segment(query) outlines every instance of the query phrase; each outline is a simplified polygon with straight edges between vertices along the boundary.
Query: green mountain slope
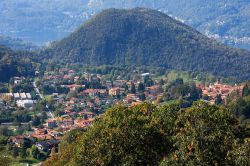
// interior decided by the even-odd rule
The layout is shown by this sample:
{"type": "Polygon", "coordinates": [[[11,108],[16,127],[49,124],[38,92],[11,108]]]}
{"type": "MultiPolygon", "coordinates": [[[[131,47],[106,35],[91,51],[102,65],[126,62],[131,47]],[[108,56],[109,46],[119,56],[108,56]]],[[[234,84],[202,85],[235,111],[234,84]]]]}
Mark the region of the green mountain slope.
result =
{"type": "Polygon", "coordinates": [[[15,52],[5,47],[1,46],[0,47],[0,82],[8,82],[11,77],[18,76],[30,76],[34,75],[34,70],[30,59],[28,58],[24,58],[25,56],[28,57],[29,53],[23,52],[15,52]]]}
{"type": "Polygon", "coordinates": [[[53,43],[48,49],[41,53],[55,60],[60,60],[77,63],[92,65],[101,65],[105,64],[116,65],[140,65],[164,67],[171,69],[194,71],[209,72],[218,76],[223,76],[227,77],[231,76],[245,80],[250,78],[250,53],[246,51],[227,47],[213,40],[208,38],[197,31],[182,23],[171,18],[165,14],[157,11],[143,8],[137,8],[129,10],[124,10],[112,9],[106,10],[95,16],[89,20],[76,31],[66,38],[58,42],[53,43]]]}

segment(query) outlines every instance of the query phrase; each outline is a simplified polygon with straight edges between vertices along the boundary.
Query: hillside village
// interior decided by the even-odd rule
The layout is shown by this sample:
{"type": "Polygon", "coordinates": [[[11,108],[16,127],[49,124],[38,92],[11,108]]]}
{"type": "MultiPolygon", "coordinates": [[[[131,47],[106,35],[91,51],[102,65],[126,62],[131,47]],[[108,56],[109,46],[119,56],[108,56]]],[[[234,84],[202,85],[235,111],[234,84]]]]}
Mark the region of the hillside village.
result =
{"type": "Polygon", "coordinates": [[[215,82],[217,83],[211,84],[207,87],[201,84],[197,84],[197,87],[201,89],[203,95],[206,100],[207,101],[211,104],[216,104],[216,98],[220,98],[222,102],[227,103],[228,97],[234,93],[238,96],[242,96],[242,92],[244,87],[243,85],[236,86],[238,85],[231,86],[233,85],[228,85],[222,84],[218,82],[215,82]]]}
{"type": "MultiPolygon", "coordinates": [[[[58,145],[64,134],[78,128],[86,128],[92,124],[94,120],[103,114],[106,110],[114,105],[119,104],[130,106],[136,105],[145,102],[151,102],[155,103],[164,102],[163,98],[166,96],[165,84],[163,80],[154,81],[151,77],[150,73],[141,73],[138,80],[125,80],[121,79],[109,80],[103,78],[103,75],[99,74],[83,73],[78,73],[73,70],[67,69],[65,68],[58,71],[48,72],[44,74],[44,76],[33,82],[33,92],[35,88],[37,94],[32,96],[29,92],[4,93],[0,94],[1,100],[0,107],[18,107],[22,109],[32,110],[39,102],[39,100],[45,100],[46,104],[44,110],[47,114],[47,118],[38,126],[33,126],[29,133],[13,136],[9,138],[9,144],[18,148],[22,147],[24,143],[27,144],[27,148],[34,146],[42,153],[49,153],[53,148],[58,149],[58,145]],[[8,106],[9,100],[13,101],[11,105],[8,106]]],[[[242,92],[243,86],[233,86],[221,84],[217,82],[206,87],[202,84],[196,84],[196,88],[202,90],[202,96],[199,97],[212,104],[216,104],[216,98],[220,95],[222,102],[226,102],[228,96],[235,92],[240,96],[242,92]]],[[[26,79],[16,77],[14,80],[14,84],[21,84],[26,79]]],[[[193,94],[189,94],[183,95],[183,98],[189,97],[193,94]]]]}
{"type": "Polygon", "coordinates": [[[0,11],[2,30],[0,40],[0,166],[23,165],[43,166],[86,165],[145,165],[149,166],[182,165],[222,165],[245,166],[250,164],[250,53],[247,49],[250,41],[248,24],[250,1],[244,0],[230,2],[197,0],[193,2],[187,1],[164,0],[158,2],[142,0],[125,2],[89,0],[83,2],[59,0],[51,3],[39,1],[15,0],[1,0],[0,6],[4,10],[0,11]],[[29,41],[36,43],[40,46],[34,46],[29,41]],[[78,26],[76,30],[71,29],[78,26]]]}

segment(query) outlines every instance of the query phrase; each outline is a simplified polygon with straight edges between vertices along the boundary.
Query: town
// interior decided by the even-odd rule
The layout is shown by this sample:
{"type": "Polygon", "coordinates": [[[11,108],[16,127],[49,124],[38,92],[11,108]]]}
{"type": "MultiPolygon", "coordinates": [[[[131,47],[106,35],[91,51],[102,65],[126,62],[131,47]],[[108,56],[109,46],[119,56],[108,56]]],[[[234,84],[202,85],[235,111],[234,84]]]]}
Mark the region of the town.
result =
{"type": "Polygon", "coordinates": [[[233,98],[232,95],[242,96],[243,85],[228,85],[217,83],[211,83],[207,88],[204,84],[198,83],[194,84],[185,84],[182,79],[178,79],[173,82],[168,83],[162,79],[155,80],[150,73],[139,73],[135,80],[125,80],[118,77],[112,80],[105,79],[105,75],[87,72],[80,73],[71,69],[63,68],[56,71],[46,72],[41,76],[37,75],[37,78],[32,79],[21,77],[14,77],[12,80],[12,92],[0,93],[0,106],[1,110],[5,110],[5,114],[11,115],[12,119],[3,118],[4,114],[1,115],[1,126],[7,127],[10,130],[17,130],[22,128],[21,132],[13,132],[16,133],[8,138],[8,146],[15,152],[15,148],[22,148],[26,152],[22,155],[27,155],[27,151],[31,151],[35,159],[42,160],[49,156],[52,150],[58,151],[60,141],[66,133],[75,129],[86,128],[91,125],[94,121],[112,106],[120,104],[128,106],[136,105],[145,102],[159,104],[181,98],[185,99],[192,102],[200,99],[213,104],[226,103],[229,98],[233,98]],[[183,88],[186,88],[185,93],[183,93],[183,88]],[[22,115],[16,113],[20,111],[22,115]],[[19,127],[12,127],[17,125],[19,127]]]}

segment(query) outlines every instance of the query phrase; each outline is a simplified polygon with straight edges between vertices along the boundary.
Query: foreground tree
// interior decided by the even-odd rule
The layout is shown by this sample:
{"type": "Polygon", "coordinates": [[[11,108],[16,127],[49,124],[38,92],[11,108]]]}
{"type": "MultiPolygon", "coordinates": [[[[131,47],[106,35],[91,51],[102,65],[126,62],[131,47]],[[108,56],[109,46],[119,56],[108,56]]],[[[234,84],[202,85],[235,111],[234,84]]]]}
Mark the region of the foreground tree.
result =
{"type": "Polygon", "coordinates": [[[235,142],[233,145],[233,149],[230,151],[229,152],[227,156],[228,165],[241,166],[246,166],[250,165],[250,142],[247,142],[242,144],[238,142],[235,142]]]}
{"type": "Polygon", "coordinates": [[[11,166],[13,163],[12,159],[3,155],[2,153],[0,156],[0,166],[11,166]]]}
{"type": "Polygon", "coordinates": [[[149,165],[147,166],[164,165],[249,165],[249,144],[245,143],[238,129],[238,122],[235,118],[230,110],[222,107],[209,105],[203,102],[197,102],[190,108],[180,110],[179,105],[171,105],[157,106],[145,103],[137,106],[129,107],[117,106],[109,110],[85,131],[78,130],[68,133],[60,145],[59,153],[43,164],[46,166],[51,166],[72,165],[76,166],[85,165],[149,165]]]}
{"type": "Polygon", "coordinates": [[[227,157],[229,151],[233,148],[232,145],[234,143],[235,137],[237,121],[229,110],[216,106],[212,106],[202,102],[196,102],[193,107],[186,110],[181,113],[178,117],[176,125],[175,145],[175,152],[165,158],[161,165],[179,164],[182,165],[227,165],[228,161],[224,159],[227,157]]]}
{"type": "Polygon", "coordinates": [[[112,109],[95,122],[95,124],[91,127],[82,135],[77,138],[77,142],[73,147],[70,143],[59,156],[59,159],[49,160],[45,165],[100,165],[157,165],[166,153],[171,151],[173,142],[172,139],[173,128],[175,120],[175,115],[178,109],[176,106],[166,106],[159,108],[147,103],[130,108],[119,106],[112,109]],[[72,155],[71,151],[74,151],[74,155],[72,155]],[[65,162],[65,158],[70,159],[65,162]]]}

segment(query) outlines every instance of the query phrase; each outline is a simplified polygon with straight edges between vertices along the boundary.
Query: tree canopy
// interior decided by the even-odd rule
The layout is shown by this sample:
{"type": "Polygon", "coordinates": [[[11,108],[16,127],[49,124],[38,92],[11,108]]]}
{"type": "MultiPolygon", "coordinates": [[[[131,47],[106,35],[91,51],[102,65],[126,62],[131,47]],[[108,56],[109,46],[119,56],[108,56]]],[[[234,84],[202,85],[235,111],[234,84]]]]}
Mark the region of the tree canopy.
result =
{"type": "Polygon", "coordinates": [[[184,109],[180,109],[177,104],[158,106],[146,103],[132,107],[116,106],[97,119],[93,125],[83,131],[73,131],[73,134],[69,133],[62,142],[63,148],[60,149],[58,154],[44,163],[44,165],[111,165],[198,165],[202,163],[204,165],[228,165],[232,164],[239,165],[243,163],[250,164],[249,155],[249,144],[243,141],[243,137],[239,137],[238,122],[229,109],[222,107],[209,105],[203,102],[197,102],[190,108],[184,109]],[[243,155],[234,157],[233,156],[238,153],[243,155]]]}

